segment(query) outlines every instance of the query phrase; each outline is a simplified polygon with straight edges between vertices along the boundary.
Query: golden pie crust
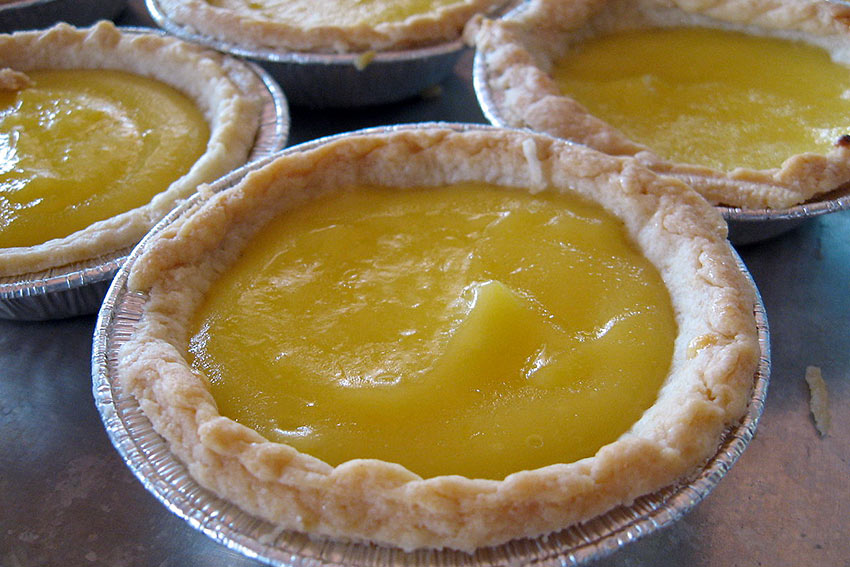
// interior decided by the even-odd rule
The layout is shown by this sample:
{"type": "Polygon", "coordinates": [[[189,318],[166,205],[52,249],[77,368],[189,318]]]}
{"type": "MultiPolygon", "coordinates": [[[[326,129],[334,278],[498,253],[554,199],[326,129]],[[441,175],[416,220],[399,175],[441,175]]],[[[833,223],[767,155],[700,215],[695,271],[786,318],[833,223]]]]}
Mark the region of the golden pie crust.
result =
{"type": "Polygon", "coordinates": [[[258,94],[264,86],[254,73],[219,54],[173,38],[151,34],[124,33],[109,22],[102,22],[90,28],[81,29],[62,24],[43,31],[22,32],[0,36],[0,67],[22,72],[35,69],[101,68],[122,70],[154,78],[180,90],[198,105],[210,127],[210,138],[205,152],[187,173],[145,205],[91,225],[64,238],[54,239],[32,247],[0,248],[0,276],[21,275],[92,259],[133,245],[180,200],[190,196],[199,184],[213,180],[246,162],[260,124],[262,101],[258,94]]]}
{"type": "MultiPolygon", "coordinates": [[[[384,22],[373,25],[357,24],[304,23],[303,11],[318,12],[322,11],[321,0],[290,0],[286,2],[268,2],[274,5],[275,15],[265,15],[249,6],[254,3],[243,0],[230,0],[214,2],[203,0],[158,0],[158,4],[164,14],[176,23],[189,28],[203,35],[250,49],[337,53],[349,53],[409,49],[458,39],[466,22],[475,15],[505,3],[506,0],[460,0],[420,15],[411,16],[401,21],[384,22]]],[[[351,10],[356,9],[356,3],[351,3],[351,10]]]]}
{"type": "Polygon", "coordinates": [[[578,2],[563,2],[556,0],[533,0],[515,19],[498,21],[478,19],[466,29],[468,41],[474,43],[483,66],[491,99],[508,126],[529,128],[579,142],[609,154],[634,157],[654,171],[682,179],[713,203],[752,209],[789,207],[833,190],[850,181],[850,142],[842,138],[826,156],[810,153],[789,156],[779,168],[762,170],[739,168],[727,172],[696,165],[670,162],[659,157],[649,148],[633,141],[611,125],[592,115],[575,100],[562,94],[548,72],[554,62],[564,55],[568,47],[592,37],[629,29],[694,26],[735,30],[804,41],[827,50],[836,61],[850,65],[850,6],[817,0],[585,0],[578,2]]]}
{"type": "Polygon", "coordinates": [[[128,342],[119,351],[116,379],[121,388],[135,396],[146,415],[200,484],[251,513],[285,528],[344,540],[367,541],[406,549],[446,547],[468,551],[517,538],[551,533],[691,476],[716,452],[725,428],[739,421],[746,410],[759,354],[752,289],[725,239],[725,224],[717,211],[680,181],[655,175],[629,158],[616,158],[550,137],[524,132],[482,128],[464,131],[435,126],[356,134],[282,157],[250,174],[232,188],[211,196],[191,214],[166,227],[132,265],[127,288],[144,296],[143,316],[128,342]],[[500,481],[441,476],[424,480],[399,465],[377,460],[354,460],[334,467],[283,444],[269,442],[258,433],[219,414],[204,377],[194,373],[186,361],[189,321],[211,280],[238,256],[261,225],[275,214],[342,187],[355,185],[405,187],[437,186],[475,180],[511,187],[577,192],[622,219],[627,233],[660,273],[670,293],[678,328],[671,370],[656,402],[627,433],[588,459],[515,473],[500,481]]]}

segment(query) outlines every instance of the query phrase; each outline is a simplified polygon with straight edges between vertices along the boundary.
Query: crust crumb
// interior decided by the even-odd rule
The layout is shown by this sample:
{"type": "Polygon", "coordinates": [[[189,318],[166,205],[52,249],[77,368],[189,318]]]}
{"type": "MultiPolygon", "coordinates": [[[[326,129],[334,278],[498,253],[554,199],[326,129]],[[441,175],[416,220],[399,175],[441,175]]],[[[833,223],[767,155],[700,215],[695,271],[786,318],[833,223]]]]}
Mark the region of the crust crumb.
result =
{"type": "Polygon", "coordinates": [[[18,91],[33,86],[34,83],[30,77],[24,73],[10,68],[0,69],[0,91],[18,91]]]}
{"type": "Polygon", "coordinates": [[[363,53],[355,59],[354,64],[355,68],[359,71],[363,71],[373,60],[377,53],[374,50],[370,50],[363,53]]]}
{"type": "Polygon", "coordinates": [[[437,84],[429,87],[424,90],[420,93],[420,97],[424,100],[429,100],[438,98],[443,95],[443,90],[441,85],[437,84]]]}
{"type": "Polygon", "coordinates": [[[843,135],[836,141],[834,145],[837,147],[850,147],[850,135],[844,134],[846,135],[843,135]]]}
{"type": "Polygon", "coordinates": [[[826,384],[822,376],[820,367],[815,366],[807,366],[805,378],[808,384],[810,393],[810,409],[818,432],[821,437],[825,437],[828,433],[830,428],[831,418],[829,407],[828,393],[826,384]]]}

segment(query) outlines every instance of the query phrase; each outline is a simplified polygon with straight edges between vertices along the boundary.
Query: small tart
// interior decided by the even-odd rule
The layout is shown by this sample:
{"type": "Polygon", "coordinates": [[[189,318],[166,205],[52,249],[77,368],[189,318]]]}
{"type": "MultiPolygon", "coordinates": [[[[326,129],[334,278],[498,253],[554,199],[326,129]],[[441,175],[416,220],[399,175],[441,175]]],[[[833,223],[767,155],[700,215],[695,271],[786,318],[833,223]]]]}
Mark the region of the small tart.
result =
{"type": "MultiPolygon", "coordinates": [[[[407,549],[448,547],[467,551],[517,538],[554,532],[693,475],[716,450],[726,428],[740,419],[747,407],[759,353],[754,314],[754,290],[738,267],[725,236],[725,225],[717,211],[681,182],[657,176],[628,158],[615,158],[547,136],[485,128],[463,130],[429,125],[386,131],[354,133],[305,149],[293,150],[249,174],[231,188],[210,196],[157,234],[131,263],[126,288],[144,297],[141,320],[119,352],[115,378],[122,389],[136,397],[151,422],[200,484],[257,516],[286,528],[345,540],[368,541],[407,549]],[[333,466],[222,415],[210,388],[214,376],[191,366],[190,343],[197,315],[208,293],[238,259],[252,253],[253,240],[291,215],[358,186],[383,191],[419,191],[471,182],[483,183],[503,191],[573,195],[614,216],[630,243],[656,270],[667,291],[675,322],[669,368],[655,401],[627,431],[586,458],[514,472],[500,479],[468,478],[451,473],[423,478],[398,464],[374,458],[355,458],[333,466]]],[[[489,288],[490,300],[514,310],[515,301],[499,285],[489,288]]],[[[324,236],[312,232],[312,246],[324,251],[324,236]]],[[[533,252],[535,241],[524,244],[533,252]]]]}
{"type": "Polygon", "coordinates": [[[161,10],[176,23],[191,28],[204,35],[248,49],[347,53],[406,49],[425,46],[458,39],[466,22],[475,15],[502,4],[505,0],[368,0],[354,3],[341,0],[287,0],[282,2],[274,0],[158,0],[161,10]]]}
{"type": "MultiPolygon", "coordinates": [[[[594,105],[585,98],[586,106],[565,93],[556,77],[556,66],[585,45],[628,34],[651,34],[651,29],[668,28],[669,36],[682,29],[699,28],[705,41],[714,30],[717,42],[739,41],[735,34],[777,43],[763,48],[767,53],[782,43],[810,46],[850,73],[850,7],[822,1],[772,0],[765,2],[733,0],[686,2],[682,0],[594,0],[566,5],[552,0],[535,0],[512,17],[499,21],[480,20],[466,31],[477,49],[489,93],[500,117],[507,125],[530,128],[579,142],[612,155],[633,156],[654,171],[681,178],[714,204],[753,209],[790,207],[829,192],[850,181],[850,144],[843,127],[844,110],[822,131],[831,133],[830,146],[772,158],[773,165],[748,165],[746,158],[735,164],[693,163],[686,157],[677,160],[665,156],[665,146],[675,147],[676,141],[651,147],[638,141],[637,128],[616,127],[588,108],[594,105]]],[[[646,83],[657,79],[654,73],[646,72],[644,86],[635,80],[622,88],[658,92],[646,83]]],[[[711,85],[664,85],[660,86],[679,95],[674,88],[709,91],[711,85]]],[[[747,93],[744,88],[734,97],[774,96],[770,91],[747,93]]],[[[713,126],[710,113],[691,123],[713,126]]],[[[681,144],[699,144],[700,136],[695,134],[681,144]]],[[[736,62],[727,58],[716,63],[734,68],[736,62]]],[[[730,134],[716,133],[731,141],[736,138],[734,130],[730,134]]],[[[652,68],[652,61],[667,61],[668,57],[655,57],[645,66],[652,68]]],[[[765,152],[771,152],[771,139],[764,139],[765,152]]],[[[847,94],[837,93],[834,99],[842,104],[847,94]]],[[[741,116],[741,124],[762,117],[741,116]]],[[[784,81],[808,90],[811,85],[784,81]]],[[[766,137],[774,135],[761,125],[766,137]]],[[[630,96],[631,105],[637,96],[630,96]]]]}
{"type": "Polygon", "coordinates": [[[38,244],[0,248],[0,275],[22,275],[88,260],[132,246],[180,200],[192,194],[199,184],[211,181],[245,162],[252,146],[260,123],[261,100],[258,94],[262,86],[258,78],[241,65],[235,65],[224,56],[175,39],[153,34],[124,33],[109,22],[102,22],[89,29],[79,29],[63,24],[42,31],[22,32],[0,37],[0,67],[7,69],[4,74],[8,88],[21,89],[33,83],[27,73],[36,75],[41,71],[78,71],[86,73],[104,72],[126,74],[132,80],[134,76],[154,80],[178,91],[199,111],[209,131],[209,139],[194,162],[186,165],[187,171],[165,187],[148,202],[95,222],[66,236],[58,236],[38,244]]]}

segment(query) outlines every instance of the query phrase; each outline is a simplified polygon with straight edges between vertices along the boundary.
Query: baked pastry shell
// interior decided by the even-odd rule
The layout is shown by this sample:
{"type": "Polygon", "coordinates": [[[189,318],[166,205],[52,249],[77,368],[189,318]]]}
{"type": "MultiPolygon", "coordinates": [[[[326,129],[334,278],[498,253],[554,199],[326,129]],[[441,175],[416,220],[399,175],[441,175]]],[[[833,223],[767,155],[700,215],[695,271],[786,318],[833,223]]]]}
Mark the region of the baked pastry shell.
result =
{"type": "MultiPolygon", "coordinates": [[[[496,54],[501,47],[491,39],[499,35],[489,33],[486,41],[475,41],[478,27],[468,30],[471,43],[476,43],[473,65],[473,85],[475,94],[484,115],[491,124],[503,127],[525,127],[570,139],[594,148],[598,139],[609,140],[602,144],[620,147],[612,153],[641,156],[641,147],[606,125],[603,133],[588,132],[570,135],[554,123],[547,127],[530,125],[524,122],[519,108],[514,108],[504,95],[502,86],[505,82],[518,81],[521,75],[528,85],[546,83],[541,70],[533,70],[534,66],[510,71],[514,79],[493,70],[493,59],[516,58],[516,54],[496,54]]],[[[776,206],[755,206],[742,203],[738,206],[716,205],[729,224],[729,239],[735,244],[748,244],[772,238],[795,227],[810,218],[850,208],[850,182],[842,182],[833,189],[813,195],[799,203],[776,206]]],[[[732,175],[702,167],[664,162],[653,165],[659,158],[650,156],[649,167],[659,173],[672,175],[694,185],[698,191],[703,192],[698,186],[706,181],[730,187],[738,184],[745,186],[772,184],[770,177],[792,175],[778,172],[747,170],[732,175]]],[[[840,170],[836,175],[845,179],[850,175],[850,166],[840,164],[850,163],[847,148],[836,148],[828,158],[815,157],[811,169],[815,176],[826,177],[840,170]]],[[[676,19],[675,25],[699,25],[765,33],[769,30],[739,22],[712,19],[699,12],[702,3],[692,3],[696,16],[681,11],[682,22],[676,19]]],[[[496,24],[521,22],[525,12],[533,9],[534,2],[525,2],[505,14],[496,24]]],[[[523,102],[531,105],[542,96],[556,99],[542,91],[523,102]]],[[[771,32],[780,37],[798,37],[799,33],[780,30],[771,32]]],[[[680,0],[665,0],[661,2],[669,12],[674,4],[687,5],[680,0]]],[[[605,0],[593,0],[586,3],[604,11],[605,0]]],[[[705,195],[711,201],[716,202],[710,188],[705,195]]],[[[844,10],[850,14],[850,8],[836,7],[838,11],[844,10]]],[[[724,1],[720,6],[733,5],[732,1],[724,1]]],[[[848,48],[831,46],[833,50],[848,48]]],[[[564,107],[576,104],[563,102],[564,107]]],[[[561,96],[564,102],[571,99],[561,96]]],[[[484,22],[485,27],[494,22],[484,22]]],[[[834,16],[837,22],[844,21],[834,16]]]]}
{"type": "MultiPolygon", "coordinates": [[[[366,106],[391,103],[417,96],[438,84],[451,74],[456,63],[467,48],[460,38],[420,47],[355,53],[325,53],[252,47],[206,35],[176,21],[163,10],[159,0],[145,0],[148,11],[159,27],[176,36],[236,56],[246,58],[261,65],[278,81],[292,104],[318,108],[366,106]]],[[[506,0],[506,8],[516,3],[506,0]]]]}
{"type": "Polygon", "coordinates": [[[126,5],[126,0],[19,0],[0,4],[0,32],[4,33],[13,31],[45,27],[61,21],[78,26],[85,26],[102,19],[112,19],[117,16],[126,5]]]}
{"type": "MultiPolygon", "coordinates": [[[[198,195],[174,211],[155,228],[133,253],[115,279],[101,310],[95,331],[93,357],[93,389],[95,400],[111,440],[128,465],[147,488],[170,509],[200,531],[234,549],[273,565],[338,564],[365,565],[392,564],[415,565],[462,564],[487,565],[536,562],[545,565],[565,565],[578,564],[606,555],[626,543],[674,522],[705,497],[725,474],[749,443],[762,411],[769,376],[769,347],[767,323],[761,303],[751,279],[746,279],[754,294],[760,359],[751,381],[752,387],[745,413],[723,433],[721,445],[707,462],[682,482],[638,498],[631,505],[618,507],[587,522],[546,537],[516,540],[502,545],[479,548],[473,555],[451,550],[403,552],[398,549],[327,538],[284,530],[243,511],[200,486],[165,441],[154,429],[138,401],[117,378],[122,361],[119,352],[133,334],[145,308],[146,295],[129,290],[128,279],[135,264],[150,243],[155,242],[180,217],[201,205],[203,197],[198,195]]],[[[246,175],[272,160],[268,159],[246,166],[210,186],[210,194],[222,191],[239,183],[246,175]]],[[[438,128],[458,131],[493,130],[483,126],[442,124],[438,128]]],[[[375,129],[365,133],[403,132],[423,126],[412,125],[375,129]]],[[[319,140],[286,150],[283,154],[305,151],[323,144],[328,140],[319,140]]],[[[737,269],[747,273],[739,259],[737,269]]],[[[333,137],[337,140],[358,133],[333,137]]]]}
{"type": "MultiPolygon", "coordinates": [[[[97,313],[110,282],[132,249],[131,246],[110,251],[96,257],[39,271],[15,275],[0,276],[0,318],[18,320],[48,320],[97,313]]],[[[246,72],[256,76],[262,89],[255,94],[261,98],[262,113],[248,161],[261,159],[286,147],[290,125],[288,102],[282,90],[266,71],[252,63],[239,61],[231,58],[229,64],[233,66],[235,72],[246,72]]],[[[151,34],[164,35],[160,30],[124,27],[119,29],[122,33],[137,35],[151,34]]]]}

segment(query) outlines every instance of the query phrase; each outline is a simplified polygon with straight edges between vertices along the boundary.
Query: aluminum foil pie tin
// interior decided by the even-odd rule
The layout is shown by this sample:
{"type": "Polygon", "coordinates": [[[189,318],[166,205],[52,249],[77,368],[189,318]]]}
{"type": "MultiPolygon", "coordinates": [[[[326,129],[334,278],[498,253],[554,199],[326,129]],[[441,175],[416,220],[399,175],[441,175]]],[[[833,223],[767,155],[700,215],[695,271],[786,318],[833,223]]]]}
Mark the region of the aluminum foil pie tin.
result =
{"type": "Polygon", "coordinates": [[[850,209],[850,183],[824,195],[819,196],[807,202],[785,209],[747,209],[723,207],[719,207],[720,212],[726,220],[729,227],[729,240],[737,245],[745,245],[759,242],[782,234],[817,216],[850,209]]]}
{"type": "MultiPolygon", "coordinates": [[[[482,548],[471,554],[449,550],[423,550],[412,552],[369,544],[345,542],[286,531],[245,512],[198,485],[155,430],[134,397],[123,390],[116,380],[120,348],[132,335],[144,309],[145,296],[127,289],[127,276],[145,244],[181,215],[191,211],[201,203],[202,196],[196,195],[171,212],[142,241],[115,277],[101,308],[94,333],[92,363],[94,401],[113,444],[139,481],[166,507],[201,532],[229,548],[268,565],[292,567],[347,566],[380,567],[513,567],[530,563],[543,567],[566,567],[580,565],[605,556],[633,541],[676,522],[707,496],[731,468],[752,439],[764,407],[770,372],[769,329],[762,301],[758,294],[755,309],[761,354],[746,415],[727,431],[716,453],[692,479],[639,498],[629,506],[621,506],[587,522],[545,537],[515,540],[499,546],[482,548]]],[[[247,165],[214,183],[211,194],[237,184],[244,176],[274,158],[247,165]]],[[[282,156],[324,143],[321,139],[283,150],[282,156]]],[[[417,124],[372,129],[367,132],[417,128],[417,124]]],[[[489,126],[456,124],[450,126],[459,129],[485,128],[489,126]]],[[[744,264],[738,259],[739,268],[750,278],[744,264]]]]}
{"type": "Polygon", "coordinates": [[[146,0],[147,8],[157,25],[175,36],[257,62],[270,72],[283,88],[291,104],[313,107],[351,107],[384,104],[399,101],[419,95],[439,83],[451,74],[456,63],[466,48],[461,40],[453,41],[416,49],[377,52],[366,54],[339,54],[290,52],[268,49],[250,49],[198,33],[191,28],[169,18],[160,7],[158,0],[146,0]]]}
{"type": "Polygon", "coordinates": [[[78,26],[86,26],[102,19],[113,19],[123,10],[126,4],[126,0],[18,0],[0,5],[0,32],[4,33],[18,30],[35,29],[49,26],[61,21],[78,26]]]}
{"type": "MultiPolygon", "coordinates": [[[[825,214],[850,209],[850,183],[848,185],[806,202],[786,209],[754,209],[723,207],[717,207],[729,226],[729,240],[736,245],[743,245],[755,243],[775,237],[798,226],[807,220],[825,214]]],[[[476,97],[486,119],[493,125],[503,127],[512,127],[506,116],[505,109],[498,93],[493,90],[487,72],[483,57],[480,52],[476,52],[473,61],[473,86],[476,97]]],[[[503,17],[509,18],[522,10],[527,5],[520,5],[503,17]]]]}
{"type": "MultiPolygon", "coordinates": [[[[41,320],[64,318],[96,313],[113,277],[125,260],[131,249],[124,249],[84,262],[52,268],[42,272],[0,278],[0,319],[41,320]]],[[[280,150],[286,146],[290,125],[289,111],[286,98],[280,87],[265,70],[253,63],[241,63],[247,65],[261,80],[264,86],[262,94],[264,101],[261,123],[248,161],[259,160],[280,150]]],[[[121,31],[136,33],[161,33],[156,30],[130,29],[125,28],[121,31]]]]}

